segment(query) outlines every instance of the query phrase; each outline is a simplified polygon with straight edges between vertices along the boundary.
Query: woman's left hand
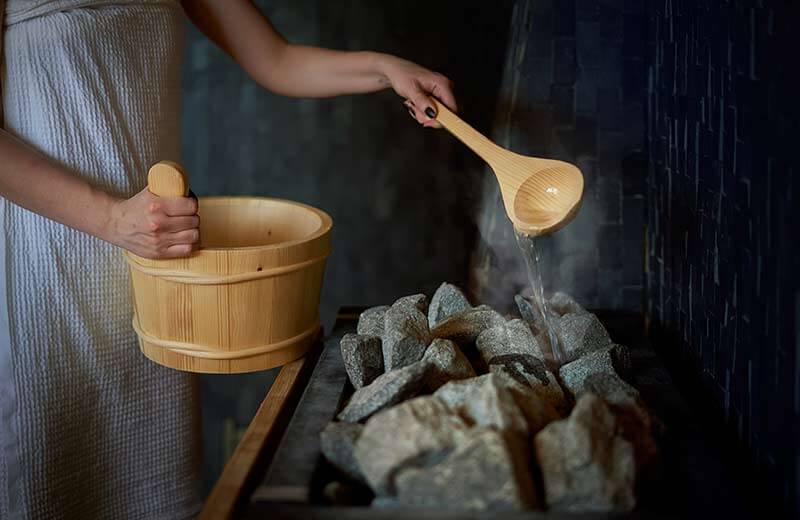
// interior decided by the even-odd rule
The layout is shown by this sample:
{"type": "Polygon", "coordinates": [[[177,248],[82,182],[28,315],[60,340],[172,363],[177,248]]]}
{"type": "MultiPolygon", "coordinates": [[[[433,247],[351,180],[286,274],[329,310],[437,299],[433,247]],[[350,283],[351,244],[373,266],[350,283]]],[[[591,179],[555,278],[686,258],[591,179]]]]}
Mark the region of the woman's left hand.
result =
{"type": "Polygon", "coordinates": [[[457,112],[457,107],[453,91],[453,83],[444,75],[431,71],[412,62],[393,56],[385,56],[381,69],[384,76],[396,93],[405,99],[405,104],[411,115],[421,124],[426,127],[440,128],[441,126],[430,114],[435,115],[435,109],[429,96],[433,96],[452,110],[457,112]]]}

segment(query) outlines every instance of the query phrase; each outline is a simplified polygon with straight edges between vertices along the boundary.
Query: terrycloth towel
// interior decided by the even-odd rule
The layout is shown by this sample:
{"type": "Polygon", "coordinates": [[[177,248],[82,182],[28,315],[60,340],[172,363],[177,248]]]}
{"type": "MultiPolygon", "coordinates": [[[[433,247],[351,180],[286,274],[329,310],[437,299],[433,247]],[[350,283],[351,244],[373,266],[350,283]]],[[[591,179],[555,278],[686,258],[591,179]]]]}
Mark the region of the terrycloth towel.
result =
{"type": "MultiPolygon", "coordinates": [[[[132,310],[128,274],[118,248],[43,218],[0,198],[0,497],[0,518],[114,518],[171,519],[191,517],[199,510],[199,422],[192,376],[152,364],[140,354],[131,324],[132,310]]],[[[56,1],[45,6],[40,0],[8,0],[4,33],[5,68],[2,79],[5,129],[72,169],[75,174],[119,196],[129,197],[145,187],[147,167],[160,159],[179,159],[180,79],[184,16],[178,2],[96,2],[56,1]]]]}

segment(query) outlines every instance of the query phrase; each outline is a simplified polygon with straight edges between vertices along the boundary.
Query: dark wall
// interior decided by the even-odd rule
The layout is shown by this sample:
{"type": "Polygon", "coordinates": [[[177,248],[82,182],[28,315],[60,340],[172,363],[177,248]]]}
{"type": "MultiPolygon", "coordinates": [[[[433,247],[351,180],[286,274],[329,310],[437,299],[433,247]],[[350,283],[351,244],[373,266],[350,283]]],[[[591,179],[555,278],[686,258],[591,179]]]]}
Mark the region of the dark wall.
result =
{"type": "MultiPolygon", "coordinates": [[[[564,229],[537,240],[542,258],[545,291],[565,290],[575,295],[582,304],[591,307],[640,309],[642,301],[644,190],[645,167],[643,154],[644,130],[645,29],[644,2],[632,1],[518,0],[514,7],[500,98],[492,135],[503,146],[523,154],[565,160],[579,165],[585,180],[584,204],[576,219],[564,229]]],[[[487,175],[479,216],[480,243],[473,262],[472,287],[478,298],[501,308],[511,305],[513,294],[528,286],[523,264],[494,179],[487,175]]]]}
{"type": "MultiPolygon", "coordinates": [[[[328,325],[340,305],[387,303],[402,295],[424,291],[430,294],[443,279],[465,285],[475,232],[473,215],[484,173],[480,161],[446,132],[419,128],[394,92],[321,100],[283,98],[265,92],[197,31],[189,30],[184,69],[183,159],[197,195],[240,194],[280,197],[312,204],[330,213],[334,221],[333,253],[328,262],[320,312],[328,325]]],[[[400,55],[448,75],[455,83],[462,114],[483,131],[492,122],[510,12],[510,2],[453,1],[373,1],[273,0],[256,2],[290,41],[351,50],[371,49],[400,55]]],[[[206,478],[210,483],[222,467],[225,432],[248,423],[274,377],[274,371],[256,375],[203,377],[206,478]]]]}
{"type": "Polygon", "coordinates": [[[785,509],[798,511],[798,437],[800,421],[800,345],[796,327],[800,320],[800,294],[797,283],[798,253],[798,145],[796,12],[787,3],[740,0],[729,2],[675,0],[649,3],[648,134],[650,165],[647,181],[647,312],[659,334],[669,334],[686,371],[695,373],[730,431],[738,437],[757,473],[748,475],[751,483],[761,482],[785,509]]]}

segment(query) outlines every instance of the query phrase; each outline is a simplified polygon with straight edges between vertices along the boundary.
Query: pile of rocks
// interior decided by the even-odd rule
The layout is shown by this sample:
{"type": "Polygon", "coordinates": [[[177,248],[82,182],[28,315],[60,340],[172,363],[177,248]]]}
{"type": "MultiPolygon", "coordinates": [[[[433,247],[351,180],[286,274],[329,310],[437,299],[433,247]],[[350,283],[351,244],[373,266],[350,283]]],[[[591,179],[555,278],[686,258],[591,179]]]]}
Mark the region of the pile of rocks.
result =
{"type": "Polygon", "coordinates": [[[355,392],[333,422],[321,432],[322,453],[341,473],[341,479],[327,487],[331,495],[349,487],[368,486],[374,494],[373,507],[416,507],[499,511],[506,510],[550,509],[576,512],[597,511],[628,511],[636,507],[636,484],[658,452],[653,436],[656,422],[640,399],[638,391],[623,379],[631,367],[627,348],[614,344],[599,320],[566,294],[556,293],[550,301],[551,321],[563,350],[565,363],[558,367],[543,355],[543,324],[526,298],[516,296],[520,316],[502,316],[488,306],[472,306],[459,288],[446,283],[441,285],[430,301],[422,294],[400,298],[390,306],[372,307],[360,316],[356,333],[342,337],[341,350],[346,370],[355,392]]]}

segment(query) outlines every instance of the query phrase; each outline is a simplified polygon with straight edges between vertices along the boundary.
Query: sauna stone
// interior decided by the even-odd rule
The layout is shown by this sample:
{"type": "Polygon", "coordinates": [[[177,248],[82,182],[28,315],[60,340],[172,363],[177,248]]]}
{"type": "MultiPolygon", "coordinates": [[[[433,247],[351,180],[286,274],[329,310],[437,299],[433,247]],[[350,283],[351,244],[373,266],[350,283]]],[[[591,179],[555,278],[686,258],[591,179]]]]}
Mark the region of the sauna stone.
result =
{"type": "Polygon", "coordinates": [[[601,396],[616,414],[620,424],[621,433],[634,447],[637,468],[645,468],[655,461],[658,455],[658,447],[653,434],[663,428],[662,424],[651,414],[641,398],[639,391],[615,374],[603,373],[596,373],[587,377],[583,386],[583,392],[601,396]]]}
{"type": "Polygon", "coordinates": [[[536,435],[534,442],[536,457],[540,467],[547,506],[553,510],[575,512],[626,512],[632,510],[636,504],[634,492],[636,469],[633,445],[617,433],[619,426],[616,416],[602,398],[587,392],[581,396],[568,418],[550,424],[536,435]]]}
{"type": "Polygon", "coordinates": [[[520,383],[511,377],[504,371],[494,372],[500,382],[511,392],[519,408],[525,416],[528,426],[529,434],[534,435],[551,422],[562,418],[564,414],[560,413],[552,404],[538,395],[532,387],[520,383]]]}
{"type": "Polygon", "coordinates": [[[432,297],[428,311],[428,319],[429,327],[432,328],[437,324],[443,320],[458,313],[473,308],[464,294],[457,286],[444,282],[438,288],[432,297]]]}
{"type": "Polygon", "coordinates": [[[553,294],[553,296],[548,301],[550,309],[551,309],[556,313],[560,315],[571,314],[583,314],[588,312],[570,295],[560,291],[553,294]]]}
{"type": "Polygon", "coordinates": [[[382,337],[383,333],[385,316],[386,312],[389,308],[389,306],[385,305],[370,308],[362,312],[358,320],[357,329],[358,334],[365,335],[372,335],[382,337]]]}
{"type": "Polygon", "coordinates": [[[424,388],[430,364],[421,361],[400,369],[385,373],[377,378],[372,383],[355,391],[347,405],[338,415],[339,420],[349,422],[361,422],[377,412],[416,395],[424,388]]]}
{"type": "Polygon", "coordinates": [[[476,428],[469,432],[469,437],[442,461],[432,467],[404,469],[398,475],[396,481],[399,502],[404,506],[453,510],[490,511],[516,511],[538,508],[533,482],[528,465],[528,453],[523,449],[513,449],[514,442],[509,443],[501,433],[489,428],[476,428]]]}
{"type": "Polygon", "coordinates": [[[450,381],[470,378],[476,375],[474,370],[469,361],[454,342],[444,339],[435,339],[428,347],[423,357],[423,361],[427,361],[430,365],[428,376],[428,385],[429,390],[433,391],[450,381]]]}
{"type": "Polygon", "coordinates": [[[363,480],[354,452],[355,444],[365,426],[357,423],[337,422],[330,422],[320,434],[321,452],[330,463],[350,478],[357,481],[363,480]]]}
{"type": "Polygon", "coordinates": [[[578,397],[584,390],[584,385],[588,377],[593,374],[604,373],[619,377],[619,373],[626,373],[630,366],[630,356],[628,350],[620,345],[613,344],[600,350],[595,351],[567,364],[563,365],[559,370],[559,375],[564,386],[573,396],[578,397]]]}
{"type": "Polygon", "coordinates": [[[468,345],[474,343],[479,335],[485,330],[499,325],[505,323],[505,318],[489,306],[482,305],[475,308],[467,310],[452,316],[440,322],[431,329],[431,335],[435,338],[449,339],[461,345],[468,345]]]}
{"type": "MultiPolygon", "coordinates": [[[[544,331],[544,323],[541,315],[537,309],[534,306],[531,300],[519,294],[514,298],[518,310],[522,320],[528,323],[537,335],[544,331]]],[[[548,306],[548,311],[551,322],[555,322],[560,316],[549,307],[548,306]]]]}
{"type": "Polygon", "coordinates": [[[400,298],[386,311],[384,321],[384,329],[382,345],[384,366],[386,371],[395,370],[412,364],[420,360],[431,340],[426,313],[428,307],[426,295],[419,294],[400,298]]]}
{"type": "Polygon", "coordinates": [[[525,415],[518,405],[508,383],[496,374],[487,374],[474,378],[449,382],[434,393],[434,396],[439,398],[452,410],[458,413],[472,424],[483,426],[490,426],[502,431],[515,432],[524,435],[529,434],[529,426],[525,415]]]}
{"type": "Polygon", "coordinates": [[[381,339],[376,336],[356,334],[346,334],[340,342],[340,347],[345,369],[354,388],[359,389],[369,384],[384,372],[381,339]]]}
{"type": "Polygon", "coordinates": [[[570,399],[565,394],[554,373],[540,365],[533,370],[527,365],[517,361],[509,363],[490,365],[491,373],[503,373],[518,383],[530,388],[538,399],[544,401],[557,412],[559,416],[567,415],[571,407],[570,399]]]}
{"type": "Polygon", "coordinates": [[[356,459],[368,483],[376,495],[395,495],[394,479],[399,469],[413,466],[424,467],[434,464],[441,460],[465,438],[468,427],[463,419],[450,411],[444,402],[434,396],[425,396],[412,399],[376,414],[368,420],[361,435],[356,443],[355,452],[356,459]]]}
{"type": "Polygon", "coordinates": [[[562,363],[568,363],[590,353],[601,349],[612,343],[608,333],[595,315],[590,313],[574,314],[569,313],[562,316],[558,319],[553,321],[553,326],[560,343],[564,357],[562,363]]]}
{"type": "Polygon", "coordinates": [[[544,357],[542,351],[528,324],[520,319],[513,319],[483,331],[476,339],[476,345],[484,362],[489,366],[503,359],[511,359],[515,356],[529,356],[543,361],[544,357]]]}

